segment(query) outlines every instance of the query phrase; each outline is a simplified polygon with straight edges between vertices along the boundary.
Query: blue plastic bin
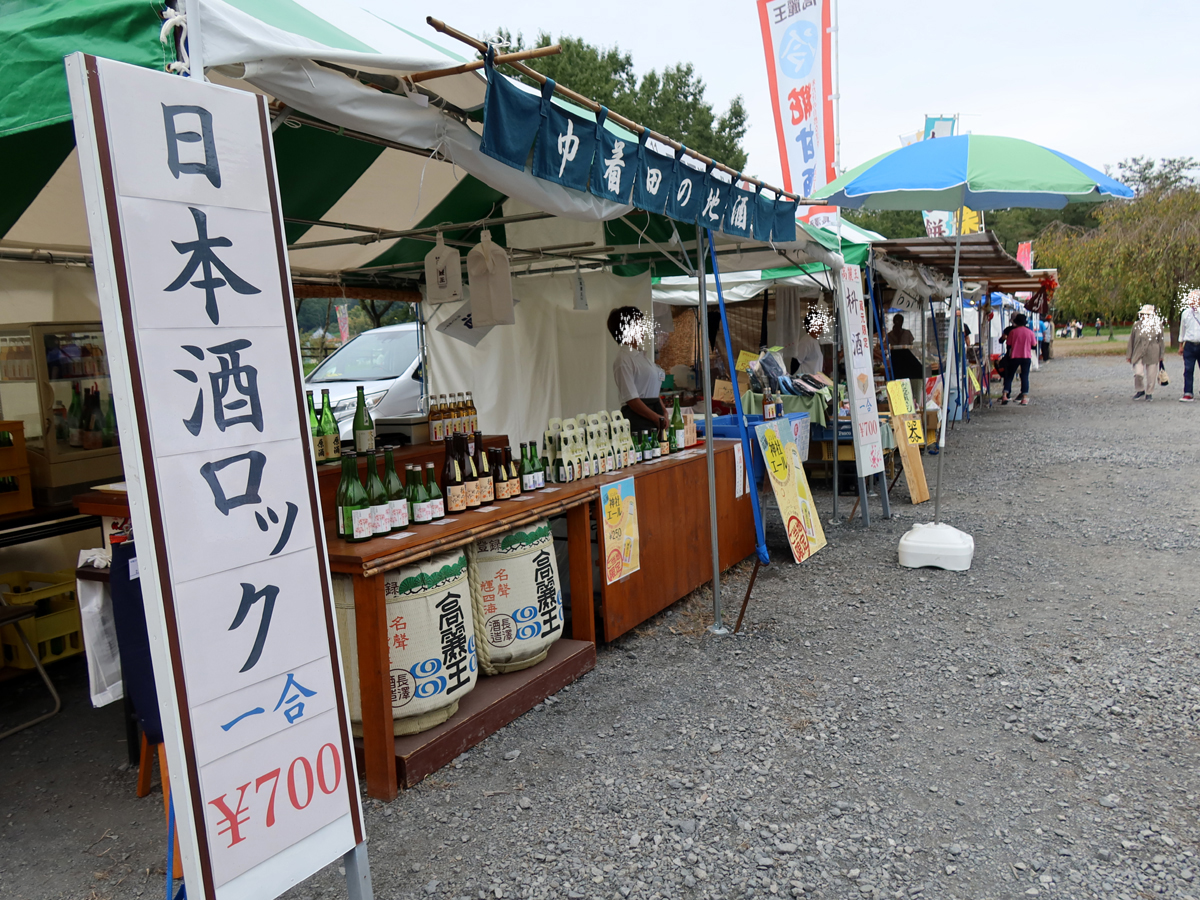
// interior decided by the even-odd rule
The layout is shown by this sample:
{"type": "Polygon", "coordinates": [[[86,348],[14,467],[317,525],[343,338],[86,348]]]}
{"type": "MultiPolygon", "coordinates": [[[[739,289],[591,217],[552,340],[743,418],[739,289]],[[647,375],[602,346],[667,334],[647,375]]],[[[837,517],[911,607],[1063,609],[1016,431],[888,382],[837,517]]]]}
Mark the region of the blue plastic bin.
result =
{"type": "MultiPolygon", "coordinates": [[[[751,446],[751,461],[753,477],[756,483],[760,483],[765,474],[765,465],[754,430],[756,426],[764,421],[762,415],[747,415],[745,418],[751,446]]],[[[740,437],[737,414],[713,417],[714,437],[736,439],[740,437]]],[[[808,420],[808,413],[785,413],[783,417],[788,420],[808,420]]],[[[697,436],[705,436],[705,422],[702,416],[696,416],[697,436]]],[[[802,458],[807,458],[806,448],[801,448],[802,458]]]]}

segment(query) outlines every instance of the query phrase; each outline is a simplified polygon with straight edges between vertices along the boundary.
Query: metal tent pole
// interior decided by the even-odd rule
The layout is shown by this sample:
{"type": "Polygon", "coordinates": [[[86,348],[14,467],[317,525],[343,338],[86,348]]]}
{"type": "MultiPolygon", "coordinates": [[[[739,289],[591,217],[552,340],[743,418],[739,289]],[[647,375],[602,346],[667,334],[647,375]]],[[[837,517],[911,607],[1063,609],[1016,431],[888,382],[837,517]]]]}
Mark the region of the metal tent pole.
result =
{"type": "Polygon", "coordinates": [[[715,481],[715,467],[708,324],[707,317],[707,289],[704,258],[704,231],[698,228],[697,233],[698,246],[696,271],[698,282],[698,317],[700,325],[705,428],[705,446],[707,469],[713,575],[712,583],[714,616],[713,633],[728,633],[722,622],[722,614],[716,490],[715,481]]]}
{"type": "Polygon", "coordinates": [[[841,288],[841,274],[839,270],[835,279],[835,292],[832,305],[834,340],[832,351],[832,392],[833,396],[832,441],[833,470],[832,485],[833,495],[832,518],[835,523],[838,519],[839,511],[839,453],[838,434],[840,407],[838,380],[838,350],[841,345],[839,303],[841,288]]]}
{"type": "MultiPolygon", "coordinates": [[[[946,420],[949,410],[945,360],[942,361],[940,377],[942,381],[942,419],[939,438],[939,449],[935,483],[935,509],[934,524],[940,523],[940,505],[943,469],[945,453],[946,420]]],[[[961,291],[959,279],[959,272],[961,245],[961,223],[962,211],[960,206],[958,214],[959,226],[956,230],[956,234],[951,313],[953,317],[961,302],[961,291]]]]}

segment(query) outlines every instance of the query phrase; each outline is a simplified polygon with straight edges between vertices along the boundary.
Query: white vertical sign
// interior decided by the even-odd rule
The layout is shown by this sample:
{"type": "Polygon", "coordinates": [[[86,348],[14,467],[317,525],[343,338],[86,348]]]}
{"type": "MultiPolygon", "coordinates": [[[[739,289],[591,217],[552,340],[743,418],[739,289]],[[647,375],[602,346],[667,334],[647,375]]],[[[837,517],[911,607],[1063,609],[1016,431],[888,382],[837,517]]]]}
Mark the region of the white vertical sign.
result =
{"type": "MultiPolygon", "coordinates": [[[[836,0],[757,0],[785,188],[806,197],[836,178],[834,163],[834,123],[832,89],[831,4],[836,0]]],[[[834,207],[799,207],[797,216],[818,226],[832,228],[836,217],[834,207]]]]}
{"type": "Polygon", "coordinates": [[[862,289],[861,272],[859,266],[845,266],[840,271],[839,318],[841,324],[847,391],[853,434],[853,441],[859,478],[883,471],[884,463],[874,380],[871,341],[862,289]]]}
{"type": "Polygon", "coordinates": [[[122,449],[189,896],[232,900],[274,897],[363,842],[363,827],[299,364],[292,299],[265,102],[261,96],[76,53],[66,61],[101,306],[123,438],[122,449]]]}

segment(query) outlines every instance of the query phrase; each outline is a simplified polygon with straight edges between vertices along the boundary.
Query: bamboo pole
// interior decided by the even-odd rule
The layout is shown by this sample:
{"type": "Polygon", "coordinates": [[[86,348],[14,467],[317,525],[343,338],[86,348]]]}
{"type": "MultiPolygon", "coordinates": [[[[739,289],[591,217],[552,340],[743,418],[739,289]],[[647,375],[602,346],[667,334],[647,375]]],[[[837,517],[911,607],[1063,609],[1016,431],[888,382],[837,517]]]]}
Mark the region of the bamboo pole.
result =
{"type": "MultiPolygon", "coordinates": [[[[736,181],[740,180],[770,190],[778,196],[787,197],[804,204],[810,202],[796,194],[776,187],[751,176],[747,176],[728,166],[684,146],[668,136],[663,135],[610,110],[608,118],[638,135],[645,134],[677,151],[683,151],[704,164],[724,171],[736,181]]],[[[456,29],[429,15],[426,22],[438,32],[457,39],[481,53],[486,53],[488,48],[486,43],[456,29]]],[[[556,83],[555,92],[593,112],[600,111],[600,104],[568,88],[556,83]]],[[[509,63],[516,70],[543,85],[548,77],[520,62],[509,63]]]]}
{"type": "MultiPolygon", "coordinates": [[[[455,75],[477,70],[484,67],[484,60],[477,60],[457,66],[444,69],[421,71],[405,77],[406,80],[414,84],[433,79],[455,75]]],[[[541,58],[562,53],[560,44],[556,44],[549,46],[495,56],[494,64],[512,64],[526,59],[541,58]]]]}

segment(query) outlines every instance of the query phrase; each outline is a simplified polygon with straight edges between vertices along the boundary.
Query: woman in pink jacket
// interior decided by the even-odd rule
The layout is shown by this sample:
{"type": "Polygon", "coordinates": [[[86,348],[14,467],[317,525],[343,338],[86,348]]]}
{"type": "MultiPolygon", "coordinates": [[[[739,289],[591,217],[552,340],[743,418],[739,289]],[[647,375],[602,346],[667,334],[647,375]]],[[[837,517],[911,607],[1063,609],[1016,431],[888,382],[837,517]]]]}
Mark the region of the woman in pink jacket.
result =
{"type": "Polygon", "coordinates": [[[1028,405],[1029,381],[1032,348],[1036,346],[1037,338],[1033,331],[1027,327],[1027,317],[1023,314],[1016,314],[1012,320],[1012,328],[1000,339],[1008,345],[1010,362],[1005,371],[1004,388],[1001,403],[1005,406],[1009,401],[1013,378],[1019,370],[1021,381],[1021,392],[1017,399],[1020,405],[1028,405]]]}

